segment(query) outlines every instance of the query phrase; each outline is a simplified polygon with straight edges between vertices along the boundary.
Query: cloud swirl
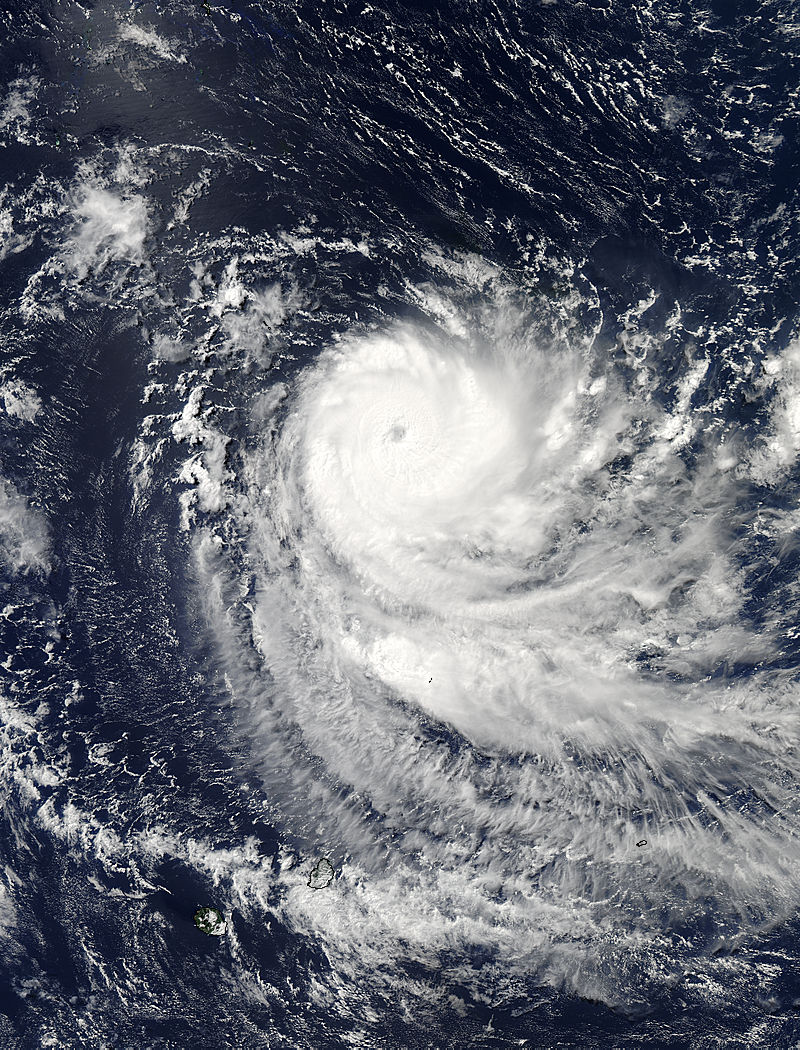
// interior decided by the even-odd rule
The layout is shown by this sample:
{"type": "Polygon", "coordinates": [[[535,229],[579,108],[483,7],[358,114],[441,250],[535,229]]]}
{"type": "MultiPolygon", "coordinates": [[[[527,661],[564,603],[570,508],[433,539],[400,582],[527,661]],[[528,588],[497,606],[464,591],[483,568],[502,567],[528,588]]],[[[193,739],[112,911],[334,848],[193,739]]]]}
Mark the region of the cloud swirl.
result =
{"type": "Polygon", "coordinates": [[[645,987],[739,934],[784,916],[798,899],[796,688],[774,662],[775,633],[747,616],[749,589],[762,566],[750,548],[738,477],[719,442],[682,455],[674,421],[650,391],[632,388],[597,351],[538,346],[520,317],[508,311],[480,333],[407,323],[346,337],[325,351],[273,400],[248,477],[249,553],[256,586],[249,606],[262,668],[250,686],[254,744],[277,812],[339,852],[335,937],[395,947],[399,956],[477,946],[507,969],[613,1002],[646,994],[645,987]]]}

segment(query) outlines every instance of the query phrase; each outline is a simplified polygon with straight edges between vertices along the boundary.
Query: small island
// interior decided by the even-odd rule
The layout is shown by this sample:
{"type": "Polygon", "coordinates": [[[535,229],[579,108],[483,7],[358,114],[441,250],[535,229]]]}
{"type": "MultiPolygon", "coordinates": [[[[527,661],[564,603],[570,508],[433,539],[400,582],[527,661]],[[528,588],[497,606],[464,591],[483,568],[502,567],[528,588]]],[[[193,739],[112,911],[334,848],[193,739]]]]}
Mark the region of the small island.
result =
{"type": "Polygon", "coordinates": [[[321,889],[327,887],[332,881],[335,875],[335,870],[330,861],[326,858],[321,858],[311,871],[309,875],[308,886],[313,889],[321,889]]]}
{"type": "Polygon", "coordinates": [[[226,925],[223,915],[216,909],[208,906],[204,906],[199,908],[194,914],[194,922],[198,929],[204,933],[213,936],[222,936],[226,929],[226,925]]]}

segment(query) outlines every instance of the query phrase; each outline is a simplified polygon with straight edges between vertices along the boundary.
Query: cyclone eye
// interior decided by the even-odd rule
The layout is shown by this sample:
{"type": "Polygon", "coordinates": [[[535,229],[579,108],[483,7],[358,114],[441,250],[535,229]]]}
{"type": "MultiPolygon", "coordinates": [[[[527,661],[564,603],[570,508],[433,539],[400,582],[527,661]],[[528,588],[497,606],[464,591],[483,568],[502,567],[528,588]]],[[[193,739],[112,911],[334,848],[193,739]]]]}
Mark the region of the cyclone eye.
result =
{"type": "Polygon", "coordinates": [[[406,437],[407,431],[406,425],[398,422],[391,427],[387,433],[387,439],[392,442],[399,443],[406,437]]]}

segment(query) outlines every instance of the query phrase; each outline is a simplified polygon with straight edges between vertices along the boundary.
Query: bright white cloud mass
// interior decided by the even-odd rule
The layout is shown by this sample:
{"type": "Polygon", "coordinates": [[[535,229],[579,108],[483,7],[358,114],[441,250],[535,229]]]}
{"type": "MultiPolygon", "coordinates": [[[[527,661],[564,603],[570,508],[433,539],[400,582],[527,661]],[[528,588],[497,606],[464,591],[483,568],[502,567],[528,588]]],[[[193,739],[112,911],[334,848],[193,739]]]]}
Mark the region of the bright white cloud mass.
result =
{"type": "MultiPolygon", "coordinates": [[[[251,523],[250,560],[256,576],[251,625],[265,668],[253,679],[237,665],[217,548],[200,544],[200,569],[217,577],[208,599],[221,638],[231,639],[231,688],[249,704],[269,793],[309,836],[333,841],[344,851],[348,893],[308,923],[346,944],[357,928],[378,959],[396,942],[400,956],[452,944],[495,952],[509,975],[528,973],[609,1002],[636,1000],[637,991],[685,956],[786,915],[800,895],[798,818],[791,804],[798,778],[795,685],[764,663],[779,645],[773,631],[747,619],[750,540],[737,504],[741,483],[730,445],[709,440],[690,466],[680,455],[688,423],[622,386],[595,351],[537,347],[521,316],[502,308],[478,337],[467,324],[397,326],[344,338],[306,368],[258,424],[269,435],[250,463],[248,504],[237,511],[251,523]],[[318,799],[319,824],[308,824],[308,793],[318,799]],[[450,747],[453,732],[472,746],[450,747]]],[[[674,411],[687,414],[688,395],[674,411]]]]}
{"type": "Polygon", "coordinates": [[[124,196],[88,182],[81,182],[74,193],[73,212],[77,225],[69,243],[69,256],[72,267],[79,277],[85,277],[91,266],[101,270],[111,262],[138,263],[144,260],[144,244],[148,229],[148,210],[144,198],[135,194],[124,196]]]}

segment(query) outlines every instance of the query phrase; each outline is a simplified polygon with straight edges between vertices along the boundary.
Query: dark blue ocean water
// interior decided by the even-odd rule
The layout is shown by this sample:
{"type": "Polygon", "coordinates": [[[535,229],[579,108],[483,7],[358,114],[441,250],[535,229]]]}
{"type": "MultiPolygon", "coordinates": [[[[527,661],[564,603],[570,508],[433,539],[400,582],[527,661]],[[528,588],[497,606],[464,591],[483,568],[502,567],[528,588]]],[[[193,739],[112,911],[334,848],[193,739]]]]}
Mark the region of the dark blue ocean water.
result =
{"type": "MultiPolygon", "coordinates": [[[[693,366],[704,366],[681,411],[701,422],[680,454],[690,472],[707,434],[729,429],[746,448],[771,435],[771,466],[741,475],[737,521],[746,625],[781,636],[769,655],[727,654],[708,677],[748,678],[765,671],[792,681],[798,664],[797,528],[789,522],[778,537],[752,522],[792,518],[798,495],[797,448],[770,415],[792,396],[766,382],[763,366],[796,340],[798,295],[798,89],[800,10],[789,1],[730,4],[473,1],[460,3],[6,4],[3,10],[0,337],[0,566],[0,728],[3,804],[0,826],[0,1041],[7,1047],[792,1047],[800,1040],[800,956],[793,888],[778,923],[688,934],[686,953],[638,980],[634,957],[613,998],[617,960],[595,987],[537,971],[517,973],[500,950],[456,936],[404,957],[395,942],[377,965],[379,903],[364,904],[364,928],[340,932],[319,889],[309,905],[294,905],[321,851],[343,872],[357,857],[331,801],[351,793],[290,714],[276,724],[286,770],[265,746],[253,706],[278,704],[246,611],[264,587],[249,557],[253,512],[240,501],[246,465],[283,419],[259,410],[279,383],[290,387],[335,339],[392,323],[429,324],[435,293],[478,313],[494,268],[522,300],[542,341],[589,340],[623,384],[647,384],[652,404],[671,412],[693,366]],[[195,555],[201,532],[227,567],[214,606],[195,555]],[[201,903],[220,908],[229,926],[221,939],[200,933],[191,917],[201,903]]],[[[431,721],[418,731],[456,757],[464,746],[456,730],[431,721]]],[[[794,758],[780,786],[797,809],[794,758]]],[[[364,803],[363,826],[381,826],[380,805],[364,803]]]]}

